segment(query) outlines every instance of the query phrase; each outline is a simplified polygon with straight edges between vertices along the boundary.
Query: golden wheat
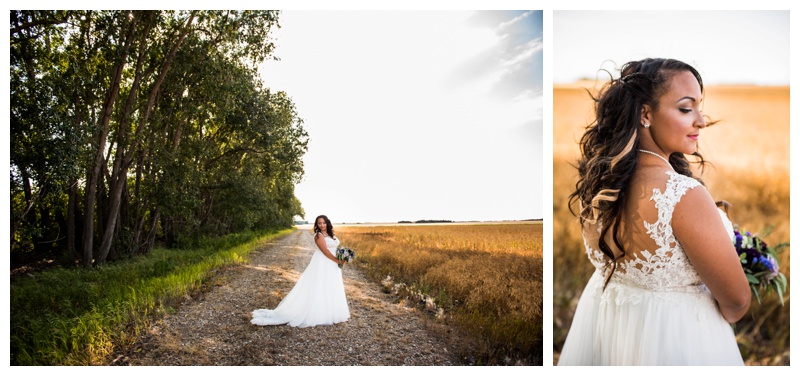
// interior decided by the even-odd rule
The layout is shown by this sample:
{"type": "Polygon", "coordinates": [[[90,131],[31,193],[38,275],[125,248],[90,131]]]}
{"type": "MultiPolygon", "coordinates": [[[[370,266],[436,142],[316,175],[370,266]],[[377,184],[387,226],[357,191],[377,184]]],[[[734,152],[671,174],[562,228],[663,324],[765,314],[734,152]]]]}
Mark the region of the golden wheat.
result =
{"type": "Polygon", "coordinates": [[[336,227],[337,235],[341,237],[342,244],[357,251],[357,260],[374,280],[391,280],[409,286],[420,295],[419,299],[427,301],[426,308],[436,307],[440,316],[445,312],[481,345],[487,362],[497,357],[517,357],[528,361],[541,362],[542,348],[542,224],[532,222],[514,223],[499,224],[364,226],[336,227]]]}

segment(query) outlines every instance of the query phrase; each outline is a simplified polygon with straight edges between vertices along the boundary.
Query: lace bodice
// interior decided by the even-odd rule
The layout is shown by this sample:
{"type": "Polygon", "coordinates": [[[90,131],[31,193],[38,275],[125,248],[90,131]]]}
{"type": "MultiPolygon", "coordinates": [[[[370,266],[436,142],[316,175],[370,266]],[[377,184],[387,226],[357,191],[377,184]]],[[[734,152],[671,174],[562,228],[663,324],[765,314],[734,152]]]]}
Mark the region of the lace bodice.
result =
{"type": "Polygon", "coordinates": [[[335,252],[337,248],[341,241],[337,238],[332,238],[329,236],[325,235],[324,237],[326,246],[330,252],[335,254],[335,252]]]}
{"type": "MultiPolygon", "coordinates": [[[[676,205],[687,191],[701,185],[697,180],[669,171],[665,189],[662,193],[658,188],[654,188],[650,201],[654,203],[658,213],[657,221],[653,223],[643,222],[644,229],[658,247],[651,250],[647,249],[629,253],[633,255],[619,261],[611,280],[650,290],[667,291],[702,290],[706,289],[680,244],[674,236],[671,225],[673,212],[676,205]]],[[[610,270],[607,266],[607,258],[598,250],[591,247],[588,241],[584,239],[587,255],[596,268],[606,276],[610,270]]],[[[725,215],[720,211],[726,227],[732,237],[732,225],[725,215]]]]}

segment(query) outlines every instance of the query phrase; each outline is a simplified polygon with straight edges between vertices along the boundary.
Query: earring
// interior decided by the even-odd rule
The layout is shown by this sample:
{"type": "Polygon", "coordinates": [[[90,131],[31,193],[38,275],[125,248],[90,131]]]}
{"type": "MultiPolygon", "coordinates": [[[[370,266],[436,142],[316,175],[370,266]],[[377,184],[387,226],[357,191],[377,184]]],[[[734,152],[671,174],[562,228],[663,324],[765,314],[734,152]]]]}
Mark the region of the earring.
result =
{"type": "Polygon", "coordinates": [[[649,123],[645,123],[643,126],[646,128],[649,128],[650,126],[650,124],[649,123]]]}

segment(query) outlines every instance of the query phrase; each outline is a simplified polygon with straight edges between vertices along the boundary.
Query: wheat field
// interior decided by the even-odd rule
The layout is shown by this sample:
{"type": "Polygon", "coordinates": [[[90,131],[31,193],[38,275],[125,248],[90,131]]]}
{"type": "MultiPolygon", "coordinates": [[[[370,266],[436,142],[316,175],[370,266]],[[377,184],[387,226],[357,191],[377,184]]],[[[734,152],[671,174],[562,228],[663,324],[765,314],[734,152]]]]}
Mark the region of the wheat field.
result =
{"type": "Polygon", "coordinates": [[[408,225],[386,226],[349,226],[336,228],[336,233],[342,240],[342,245],[355,250],[357,255],[356,263],[365,270],[370,278],[383,284],[386,293],[404,286],[407,293],[402,298],[416,303],[437,317],[453,324],[468,336],[477,352],[470,356],[477,356],[482,364],[520,364],[542,364],[542,223],[530,221],[487,224],[408,225]]]}
{"type": "MultiPolygon", "coordinates": [[[[701,176],[714,200],[725,200],[733,205],[730,215],[740,229],[760,233],[767,226],[774,226],[774,231],[764,239],[770,246],[790,241],[789,132],[789,87],[730,86],[705,87],[704,113],[719,123],[700,131],[699,152],[714,165],[702,172],[701,176]]],[[[579,155],[578,141],[593,115],[592,101],[587,91],[599,89],[603,83],[581,82],[554,86],[553,203],[553,329],[554,355],[556,359],[566,336],[578,298],[593,269],[585,256],[578,222],[568,209],[568,195],[574,190],[576,178],[575,162],[579,155]]],[[[784,295],[785,306],[774,295],[759,304],[754,300],[749,313],[736,324],[737,341],[746,363],[752,365],[789,365],[789,328],[790,286],[784,295]]],[[[789,251],[787,246],[778,259],[791,287],[789,251]]]]}

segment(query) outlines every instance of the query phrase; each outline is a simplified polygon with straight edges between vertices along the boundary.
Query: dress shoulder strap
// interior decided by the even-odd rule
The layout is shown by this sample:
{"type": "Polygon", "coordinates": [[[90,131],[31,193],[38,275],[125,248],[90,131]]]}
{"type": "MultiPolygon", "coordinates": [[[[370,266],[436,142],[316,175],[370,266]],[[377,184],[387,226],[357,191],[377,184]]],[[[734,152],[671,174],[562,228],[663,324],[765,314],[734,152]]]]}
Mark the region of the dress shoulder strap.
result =
{"type": "Polygon", "coordinates": [[[682,197],[688,190],[702,185],[697,180],[671,171],[665,172],[669,176],[663,193],[656,188],[653,189],[653,194],[651,198],[655,203],[659,213],[659,220],[663,220],[670,221],[675,207],[682,197]]]}
{"type": "Polygon", "coordinates": [[[663,194],[658,188],[654,188],[651,200],[655,202],[655,205],[658,212],[658,218],[656,222],[651,224],[645,222],[644,224],[653,240],[661,247],[668,246],[675,241],[672,235],[671,224],[674,208],[682,197],[689,190],[702,185],[697,180],[677,173],[672,171],[665,172],[669,175],[663,194]]]}

